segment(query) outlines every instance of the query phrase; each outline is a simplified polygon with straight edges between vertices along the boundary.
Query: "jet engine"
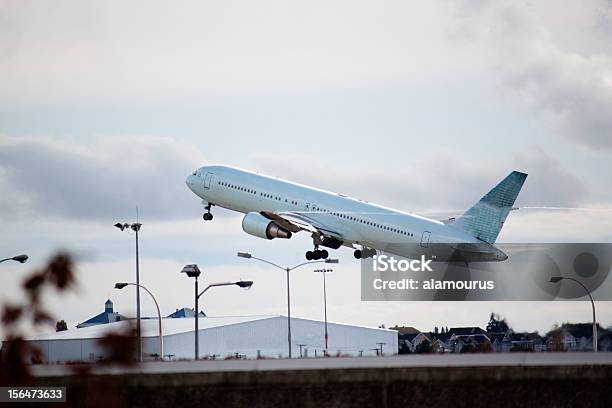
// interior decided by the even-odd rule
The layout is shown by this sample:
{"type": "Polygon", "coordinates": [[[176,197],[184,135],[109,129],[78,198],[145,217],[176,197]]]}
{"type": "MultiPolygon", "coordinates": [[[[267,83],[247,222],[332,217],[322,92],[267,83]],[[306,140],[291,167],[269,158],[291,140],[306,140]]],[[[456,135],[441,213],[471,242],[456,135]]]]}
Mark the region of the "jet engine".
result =
{"type": "Polygon", "coordinates": [[[243,230],[247,233],[265,239],[281,238],[288,239],[292,237],[292,233],[271,220],[256,212],[249,212],[243,217],[242,226],[243,230]]]}

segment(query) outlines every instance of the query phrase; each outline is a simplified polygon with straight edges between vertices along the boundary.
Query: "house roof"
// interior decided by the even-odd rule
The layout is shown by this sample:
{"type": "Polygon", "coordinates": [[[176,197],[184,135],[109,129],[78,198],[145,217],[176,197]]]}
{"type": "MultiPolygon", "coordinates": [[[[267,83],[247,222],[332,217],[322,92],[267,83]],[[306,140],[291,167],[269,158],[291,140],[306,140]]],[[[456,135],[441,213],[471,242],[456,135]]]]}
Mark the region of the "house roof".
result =
{"type": "Polygon", "coordinates": [[[443,342],[446,342],[451,336],[452,335],[448,332],[442,333],[431,333],[430,331],[429,335],[431,339],[434,339],[439,340],[443,342]]]}
{"type": "Polygon", "coordinates": [[[410,335],[414,334],[415,335],[421,332],[417,329],[411,326],[395,326],[388,329],[392,330],[396,330],[401,335],[410,335]]]}
{"type": "Polygon", "coordinates": [[[413,333],[401,334],[400,332],[399,336],[401,339],[410,341],[412,342],[416,336],[417,337],[420,333],[413,333]]]}
{"type": "Polygon", "coordinates": [[[511,337],[511,341],[523,341],[540,342],[542,341],[542,337],[537,333],[539,332],[522,332],[520,333],[512,333],[510,337],[511,337]]]}
{"type": "MultiPolygon", "coordinates": [[[[592,323],[577,323],[573,324],[567,323],[563,324],[561,328],[568,332],[576,338],[580,338],[591,339],[593,335],[593,328],[592,323]]],[[[598,333],[601,329],[597,323],[597,327],[598,333]]]]}
{"type": "Polygon", "coordinates": [[[105,324],[119,321],[127,319],[126,317],[117,312],[109,313],[103,312],[79,324],[77,327],[84,325],[90,325],[105,324]]]}
{"type": "MultiPolygon", "coordinates": [[[[188,308],[184,307],[186,308],[178,309],[166,317],[169,318],[177,318],[194,317],[195,313],[194,309],[188,308]]],[[[202,317],[206,317],[206,315],[203,310],[198,313],[202,317]]]]}
{"type": "Polygon", "coordinates": [[[462,336],[479,334],[486,335],[486,331],[479,327],[453,327],[447,332],[451,335],[462,336]]]}
{"type": "MultiPolygon", "coordinates": [[[[31,341],[77,339],[94,339],[103,337],[111,333],[121,333],[128,329],[134,321],[130,319],[112,323],[90,326],[78,329],[71,329],[64,331],[43,333],[35,335],[27,339],[31,341]]],[[[286,316],[278,315],[256,315],[254,316],[205,317],[199,318],[199,330],[204,330],[213,328],[245,323],[268,319],[286,319],[286,316]]],[[[193,332],[193,328],[194,322],[190,319],[182,319],[162,318],[162,327],[164,336],[168,336],[188,332],[193,332]]],[[[158,337],[158,318],[151,318],[141,320],[141,329],[142,337],[158,337]]],[[[355,327],[360,327],[380,331],[390,332],[392,330],[350,324],[336,323],[329,322],[328,324],[355,327]]],[[[298,320],[315,321],[315,320],[296,317],[292,317],[292,320],[298,320]]]]}
{"type": "Polygon", "coordinates": [[[506,337],[506,333],[490,333],[489,336],[491,342],[497,341],[497,342],[501,343],[504,339],[506,337]]]}

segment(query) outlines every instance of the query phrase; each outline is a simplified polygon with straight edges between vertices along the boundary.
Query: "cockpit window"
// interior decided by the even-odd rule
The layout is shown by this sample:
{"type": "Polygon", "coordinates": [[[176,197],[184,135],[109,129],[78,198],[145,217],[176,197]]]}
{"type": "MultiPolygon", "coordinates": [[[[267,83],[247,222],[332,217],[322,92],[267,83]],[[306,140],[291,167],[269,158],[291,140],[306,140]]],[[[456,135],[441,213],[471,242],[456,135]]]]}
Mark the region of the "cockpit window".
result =
{"type": "Polygon", "coordinates": [[[191,174],[194,176],[197,174],[197,170],[193,170],[195,171],[191,174]]]}

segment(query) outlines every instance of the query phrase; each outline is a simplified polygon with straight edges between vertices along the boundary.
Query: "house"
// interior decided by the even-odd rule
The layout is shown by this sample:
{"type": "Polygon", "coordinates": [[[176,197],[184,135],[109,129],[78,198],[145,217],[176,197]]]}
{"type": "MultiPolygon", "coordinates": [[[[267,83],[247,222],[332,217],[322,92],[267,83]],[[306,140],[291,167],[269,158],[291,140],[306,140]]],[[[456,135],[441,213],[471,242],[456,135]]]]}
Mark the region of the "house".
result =
{"type": "Polygon", "coordinates": [[[412,352],[421,353],[427,353],[432,351],[433,342],[431,337],[429,333],[420,332],[413,338],[411,342],[413,347],[412,352]]]}
{"type": "Polygon", "coordinates": [[[447,332],[429,333],[430,337],[432,341],[432,352],[439,353],[448,353],[452,351],[452,345],[449,344],[449,340],[451,335],[447,332]]]}
{"type": "Polygon", "coordinates": [[[511,347],[508,351],[533,351],[537,352],[546,351],[546,346],[544,342],[542,337],[536,332],[524,332],[518,333],[511,332],[509,335],[509,339],[511,343],[511,347]]]}
{"type": "Polygon", "coordinates": [[[126,317],[117,312],[114,312],[113,307],[113,303],[109,298],[105,303],[105,311],[81,323],[76,326],[78,328],[82,328],[96,325],[105,324],[122,321],[127,319],[126,317]]]}
{"type": "Polygon", "coordinates": [[[479,327],[454,327],[447,332],[450,336],[446,344],[450,351],[455,353],[469,351],[490,351],[491,343],[486,331],[479,327]]]}
{"type": "Polygon", "coordinates": [[[607,330],[599,337],[598,342],[598,350],[601,351],[612,351],[612,331],[607,330]]]}
{"type": "MultiPolygon", "coordinates": [[[[578,324],[565,323],[562,326],[552,330],[547,335],[546,347],[549,351],[592,351],[593,349],[592,343],[593,331],[593,327],[591,323],[576,323],[578,324]]],[[[605,331],[597,325],[597,331],[598,337],[605,331]]]]}
{"type": "MultiPolygon", "coordinates": [[[[188,308],[183,308],[181,309],[176,309],[176,311],[171,314],[166,317],[168,318],[192,318],[196,315],[194,309],[188,308]]],[[[202,311],[199,312],[200,317],[206,317],[206,314],[202,311]]]]}
{"type": "Polygon", "coordinates": [[[414,352],[414,348],[413,341],[416,336],[421,333],[418,329],[410,326],[396,326],[388,329],[398,331],[398,348],[400,354],[405,354],[414,352]]]}
{"type": "Polygon", "coordinates": [[[492,348],[494,352],[509,352],[512,347],[511,336],[512,332],[508,331],[510,332],[489,333],[488,336],[490,340],[492,348]]]}

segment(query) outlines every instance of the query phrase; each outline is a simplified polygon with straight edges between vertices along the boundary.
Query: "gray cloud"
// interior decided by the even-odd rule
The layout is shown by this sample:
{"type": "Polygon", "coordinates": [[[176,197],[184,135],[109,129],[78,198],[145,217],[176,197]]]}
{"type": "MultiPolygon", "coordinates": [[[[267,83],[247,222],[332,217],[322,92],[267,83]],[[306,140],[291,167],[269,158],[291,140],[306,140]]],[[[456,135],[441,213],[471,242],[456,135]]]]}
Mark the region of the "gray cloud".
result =
{"type": "MultiPolygon", "coordinates": [[[[188,143],[168,138],[150,137],[117,137],[100,140],[88,147],[65,141],[31,138],[5,138],[0,139],[0,188],[5,192],[0,199],[0,210],[4,217],[39,215],[81,219],[97,219],[133,215],[135,205],[139,205],[144,216],[161,220],[191,217],[200,210],[198,201],[185,186],[184,179],[191,170],[205,164],[202,153],[188,143]]],[[[511,159],[496,162],[490,159],[474,161],[446,152],[432,153],[413,158],[404,163],[370,168],[368,163],[355,163],[351,166],[341,165],[329,159],[288,155],[283,158],[260,155],[255,158],[255,169],[290,180],[317,186],[408,211],[464,210],[470,206],[512,170],[517,169],[531,174],[519,199],[522,205],[578,206],[588,203],[590,189],[588,184],[562,167],[558,161],[538,148],[531,148],[511,159]],[[309,163],[308,167],[297,166],[293,163],[309,163]],[[313,172],[312,168],[325,170],[313,172]]]]}
{"type": "Polygon", "coordinates": [[[531,150],[526,150],[516,155],[513,160],[517,168],[530,174],[527,180],[527,186],[522,193],[521,200],[526,205],[532,205],[570,207],[588,205],[591,199],[591,192],[593,188],[588,181],[581,178],[562,166],[560,162],[538,147],[531,150]]]}
{"type": "Polygon", "coordinates": [[[202,154],[194,147],[170,138],[152,137],[113,137],[97,141],[86,147],[66,141],[36,138],[20,138],[0,137],[0,186],[3,192],[0,198],[0,211],[3,217],[39,215],[45,217],[53,216],[82,219],[97,219],[133,215],[137,204],[144,215],[161,219],[178,218],[198,204],[186,187],[184,181],[188,173],[203,163],[202,154]]]}
{"type": "Polygon", "coordinates": [[[529,107],[543,114],[554,126],[560,134],[578,143],[593,148],[612,148],[612,49],[609,42],[612,23],[612,4],[602,0],[593,0],[572,4],[564,3],[562,8],[555,2],[536,4],[509,1],[495,2],[459,2],[457,6],[452,35],[463,39],[467,45],[484,47],[481,52],[491,72],[500,78],[507,92],[518,97],[529,107]]]}
{"type": "Polygon", "coordinates": [[[539,148],[530,148],[513,158],[502,159],[497,161],[485,158],[474,160],[447,152],[428,153],[409,158],[406,162],[370,168],[370,163],[352,163],[351,167],[321,158],[305,157],[297,155],[281,158],[262,155],[256,159],[262,171],[284,178],[347,194],[407,211],[430,211],[467,209],[479,199],[512,170],[524,171],[530,174],[519,198],[520,205],[578,206],[589,202],[589,186],[580,178],[572,174],[555,159],[539,148]],[[295,163],[309,163],[308,166],[296,166],[295,163]]]}

